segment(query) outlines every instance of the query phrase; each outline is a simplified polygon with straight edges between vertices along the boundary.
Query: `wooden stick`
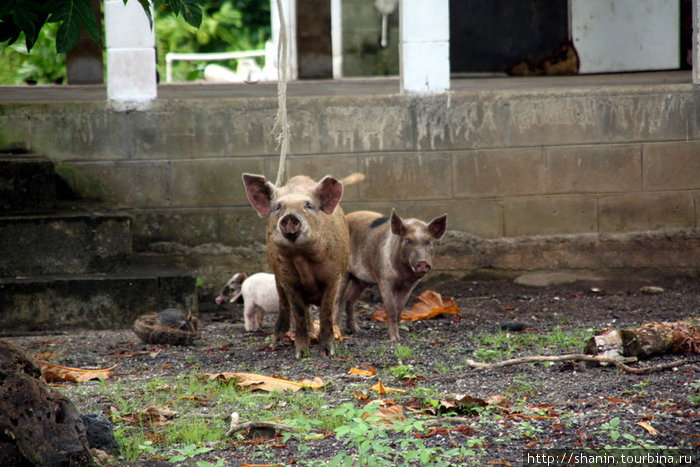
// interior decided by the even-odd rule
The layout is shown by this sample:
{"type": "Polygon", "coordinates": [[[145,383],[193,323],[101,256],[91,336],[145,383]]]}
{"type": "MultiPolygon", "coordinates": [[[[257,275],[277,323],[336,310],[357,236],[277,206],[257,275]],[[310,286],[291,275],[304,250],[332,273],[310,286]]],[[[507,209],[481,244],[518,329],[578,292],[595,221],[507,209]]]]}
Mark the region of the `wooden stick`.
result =
{"type": "Polygon", "coordinates": [[[545,362],[578,361],[591,361],[601,363],[612,363],[624,371],[635,374],[647,374],[684,365],[692,362],[687,359],[677,361],[663,364],[652,367],[640,368],[633,368],[626,364],[638,361],[635,357],[630,357],[621,359],[585,354],[569,354],[557,356],[534,356],[511,359],[493,363],[485,363],[479,362],[469,359],[466,360],[467,365],[473,368],[483,370],[487,370],[526,363],[545,362]]]}
{"type": "Polygon", "coordinates": [[[229,429],[225,434],[226,438],[230,436],[234,433],[248,428],[271,428],[276,430],[297,431],[292,427],[281,423],[261,421],[255,422],[249,422],[239,423],[231,425],[229,429]]]}
{"type": "Polygon", "coordinates": [[[263,421],[238,423],[239,415],[236,411],[231,414],[231,421],[229,429],[225,434],[226,437],[230,437],[234,433],[249,428],[271,428],[277,430],[295,431],[294,427],[280,423],[263,421]]]}

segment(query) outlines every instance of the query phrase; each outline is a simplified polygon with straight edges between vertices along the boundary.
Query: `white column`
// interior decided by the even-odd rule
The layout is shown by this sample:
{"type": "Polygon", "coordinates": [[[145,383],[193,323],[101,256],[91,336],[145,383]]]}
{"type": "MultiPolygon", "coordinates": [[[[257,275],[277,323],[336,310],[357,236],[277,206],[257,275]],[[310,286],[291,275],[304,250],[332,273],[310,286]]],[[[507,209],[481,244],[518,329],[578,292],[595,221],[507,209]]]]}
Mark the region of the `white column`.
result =
{"type": "Polygon", "coordinates": [[[450,88],[449,35],[449,0],[400,0],[399,13],[399,41],[401,93],[420,93],[425,94],[446,92],[450,88]]]}
{"type": "MultiPolygon", "coordinates": [[[[296,0],[281,0],[286,25],[287,39],[287,43],[289,54],[288,56],[289,60],[287,70],[287,77],[290,81],[298,78],[297,55],[296,26],[296,0]]],[[[272,41],[274,48],[274,69],[278,69],[277,59],[277,55],[280,32],[280,26],[277,0],[270,0],[270,8],[272,37],[272,41]]],[[[277,79],[276,74],[273,79],[277,79]]]]}
{"type": "Polygon", "coordinates": [[[157,97],[157,89],[155,45],[155,34],[149,23],[148,18],[139,1],[130,0],[125,6],[123,0],[105,0],[104,4],[106,48],[107,52],[107,98],[119,107],[132,107],[142,105],[157,97]]]}
{"type": "Polygon", "coordinates": [[[692,20],[693,24],[692,41],[692,77],[694,85],[700,85],[700,0],[692,0],[692,20]]]}
{"type": "Polygon", "coordinates": [[[333,78],[336,79],[342,78],[342,8],[342,4],[341,0],[331,0],[331,33],[332,55],[332,68],[333,78]]]}

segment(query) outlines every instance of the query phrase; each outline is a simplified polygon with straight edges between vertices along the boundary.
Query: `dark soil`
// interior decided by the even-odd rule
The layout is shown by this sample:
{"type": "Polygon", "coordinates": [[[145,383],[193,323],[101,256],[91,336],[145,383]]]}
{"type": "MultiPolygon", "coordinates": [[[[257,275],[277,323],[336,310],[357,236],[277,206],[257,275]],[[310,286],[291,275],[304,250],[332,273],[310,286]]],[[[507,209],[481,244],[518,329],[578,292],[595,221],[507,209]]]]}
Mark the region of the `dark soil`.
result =
{"type": "MultiPolygon", "coordinates": [[[[578,283],[537,288],[516,285],[511,281],[434,280],[416,292],[429,288],[456,300],[461,310],[461,320],[442,318],[405,324],[400,344],[411,348],[410,356],[401,359],[401,364],[412,365],[415,378],[397,380],[389,369],[399,364],[397,345],[387,342],[386,325],[370,319],[369,314],[381,303],[376,294],[363,297],[369,310],[357,317],[363,332],[336,344],[336,357],[322,358],[313,347],[311,359],[296,361],[291,343],[270,351],[267,344],[275,317],[266,315],[264,332],[247,333],[244,329],[241,304],[217,309],[208,299],[201,304],[201,337],[191,346],[155,346],[142,343],[131,330],[103,331],[80,331],[48,336],[29,336],[8,338],[32,354],[51,352],[53,362],[80,368],[117,366],[115,379],[147,381],[158,376],[174,376],[196,365],[203,373],[249,371],[292,379],[318,376],[331,384],[324,390],[330,406],[350,401],[362,406],[344,386],[364,379],[347,375],[349,368],[369,365],[377,369],[384,385],[409,389],[409,393],[386,396],[405,406],[415,405],[415,388],[433,388],[442,399],[455,399],[465,395],[482,399],[499,394],[510,400],[508,409],[487,411],[479,415],[462,412],[454,419],[439,417],[432,427],[448,428],[423,439],[426,445],[448,448],[482,444],[468,464],[522,465],[524,453],[553,449],[579,450],[589,448],[636,446],[642,443],[695,450],[700,446],[700,366],[696,356],[667,355],[640,362],[635,367],[652,366],[688,357],[694,361],[678,368],[637,376],[610,366],[603,367],[580,363],[526,364],[482,372],[468,367],[465,359],[485,356],[475,341],[482,333],[498,333],[502,323],[516,321],[525,324],[524,333],[585,330],[587,336],[606,328],[631,328],[649,321],[677,321],[700,316],[700,281],[693,277],[652,282],[637,280],[578,283]],[[600,427],[617,417],[621,420],[617,430],[626,435],[613,442],[610,431],[600,427]],[[646,294],[639,290],[645,284],[663,287],[663,294],[646,294]],[[645,422],[659,432],[653,435],[637,422],[645,422]]],[[[275,453],[273,461],[281,464],[322,462],[350,449],[341,441],[331,436],[309,442],[303,451],[294,439],[282,444],[279,439],[265,448],[275,453]]],[[[262,462],[252,456],[262,448],[254,443],[228,441],[208,454],[209,459],[224,458],[228,465],[262,462]]],[[[554,353],[581,353],[585,340],[571,349],[516,348],[510,357],[554,353]]],[[[109,401],[78,400],[77,408],[102,407],[106,412],[109,401]]],[[[377,381],[376,377],[368,382],[366,390],[377,381]]]]}

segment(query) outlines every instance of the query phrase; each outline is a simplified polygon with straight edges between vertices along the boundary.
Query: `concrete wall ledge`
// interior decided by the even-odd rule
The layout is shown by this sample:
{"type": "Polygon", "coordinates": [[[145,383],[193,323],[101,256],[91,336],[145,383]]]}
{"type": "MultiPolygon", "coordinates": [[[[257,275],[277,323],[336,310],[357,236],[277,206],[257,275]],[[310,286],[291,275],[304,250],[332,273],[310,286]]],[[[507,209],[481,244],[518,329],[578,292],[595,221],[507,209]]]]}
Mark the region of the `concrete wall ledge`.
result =
{"type": "MultiPolygon", "coordinates": [[[[400,95],[398,78],[290,82],[288,105],[292,139],[286,174],[305,174],[317,179],[329,173],[340,177],[359,171],[367,175],[366,181],[345,191],[342,204],[345,211],[368,209],[388,213],[394,206],[402,216],[429,219],[447,211],[449,230],[482,239],[480,251],[471,251],[459,243],[448,243],[460,254],[444,255],[444,269],[452,271],[501,271],[507,275],[535,267],[542,269],[668,270],[684,274],[700,268],[688,259],[700,257],[697,234],[700,223],[700,90],[692,85],[690,71],[563,77],[453,79],[449,93],[427,97],[400,95]],[[646,256],[633,249],[635,235],[648,235],[646,256]],[[656,239],[657,232],[687,232],[673,237],[677,245],[656,239]],[[563,237],[567,241],[526,240],[563,237]]],[[[200,265],[200,274],[212,284],[226,280],[233,268],[251,270],[249,258],[217,265],[222,255],[206,254],[206,264],[193,249],[217,243],[234,249],[262,243],[265,224],[249,205],[240,176],[244,171],[276,177],[279,150],[272,132],[277,105],[275,84],[245,85],[161,85],[158,98],[145,110],[120,112],[108,107],[104,87],[0,87],[0,148],[17,147],[48,156],[67,185],[79,195],[125,211],[133,217],[134,247],[145,251],[158,242],[180,244],[190,249],[180,255],[187,262],[200,265]]]]}
{"type": "Polygon", "coordinates": [[[579,277],[596,277],[602,279],[609,279],[630,277],[647,278],[677,277],[681,276],[700,277],[700,233],[696,230],[680,230],[676,231],[641,232],[613,235],[590,235],[540,236],[500,239],[482,239],[459,232],[449,231],[437,248],[438,256],[435,273],[474,278],[517,277],[527,273],[547,271],[566,272],[579,277]]]}

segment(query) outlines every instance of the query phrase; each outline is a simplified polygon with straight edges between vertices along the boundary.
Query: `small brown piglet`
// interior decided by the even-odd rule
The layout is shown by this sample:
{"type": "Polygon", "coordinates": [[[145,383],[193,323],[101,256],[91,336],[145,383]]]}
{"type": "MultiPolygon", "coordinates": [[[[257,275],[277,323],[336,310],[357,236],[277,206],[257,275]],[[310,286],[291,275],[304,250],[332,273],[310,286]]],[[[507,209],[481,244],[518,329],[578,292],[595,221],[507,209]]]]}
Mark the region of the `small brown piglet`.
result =
{"type": "Polygon", "coordinates": [[[440,216],[427,223],[417,219],[402,219],[392,210],[391,216],[387,217],[375,212],[363,211],[351,213],[346,216],[350,232],[351,242],[349,267],[341,282],[336,304],[340,313],[345,308],[347,329],[352,332],[359,330],[355,320],[354,303],[368,285],[377,284],[387,313],[388,331],[390,340],[397,340],[399,336],[399,325],[400,315],[414,287],[432,268],[433,241],[442,237],[446,229],[447,214],[440,216]]]}
{"type": "Polygon", "coordinates": [[[343,210],[339,205],[343,192],[343,182],[327,175],[319,183],[306,176],[297,176],[290,179],[286,185],[278,188],[260,175],[242,174],[249,200],[261,217],[269,216],[266,233],[267,258],[268,264],[275,276],[280,308],[274,331],[273,343],[278,342],[290,328],[290,310],[296,324],[295,346],[297,359],[309,354],[310,304],[319,306],[321,353],[329,356],[334,354],[333,340],[334,304],[341,277],[347,268],[349,253],[349,233],[343,210]]]}

